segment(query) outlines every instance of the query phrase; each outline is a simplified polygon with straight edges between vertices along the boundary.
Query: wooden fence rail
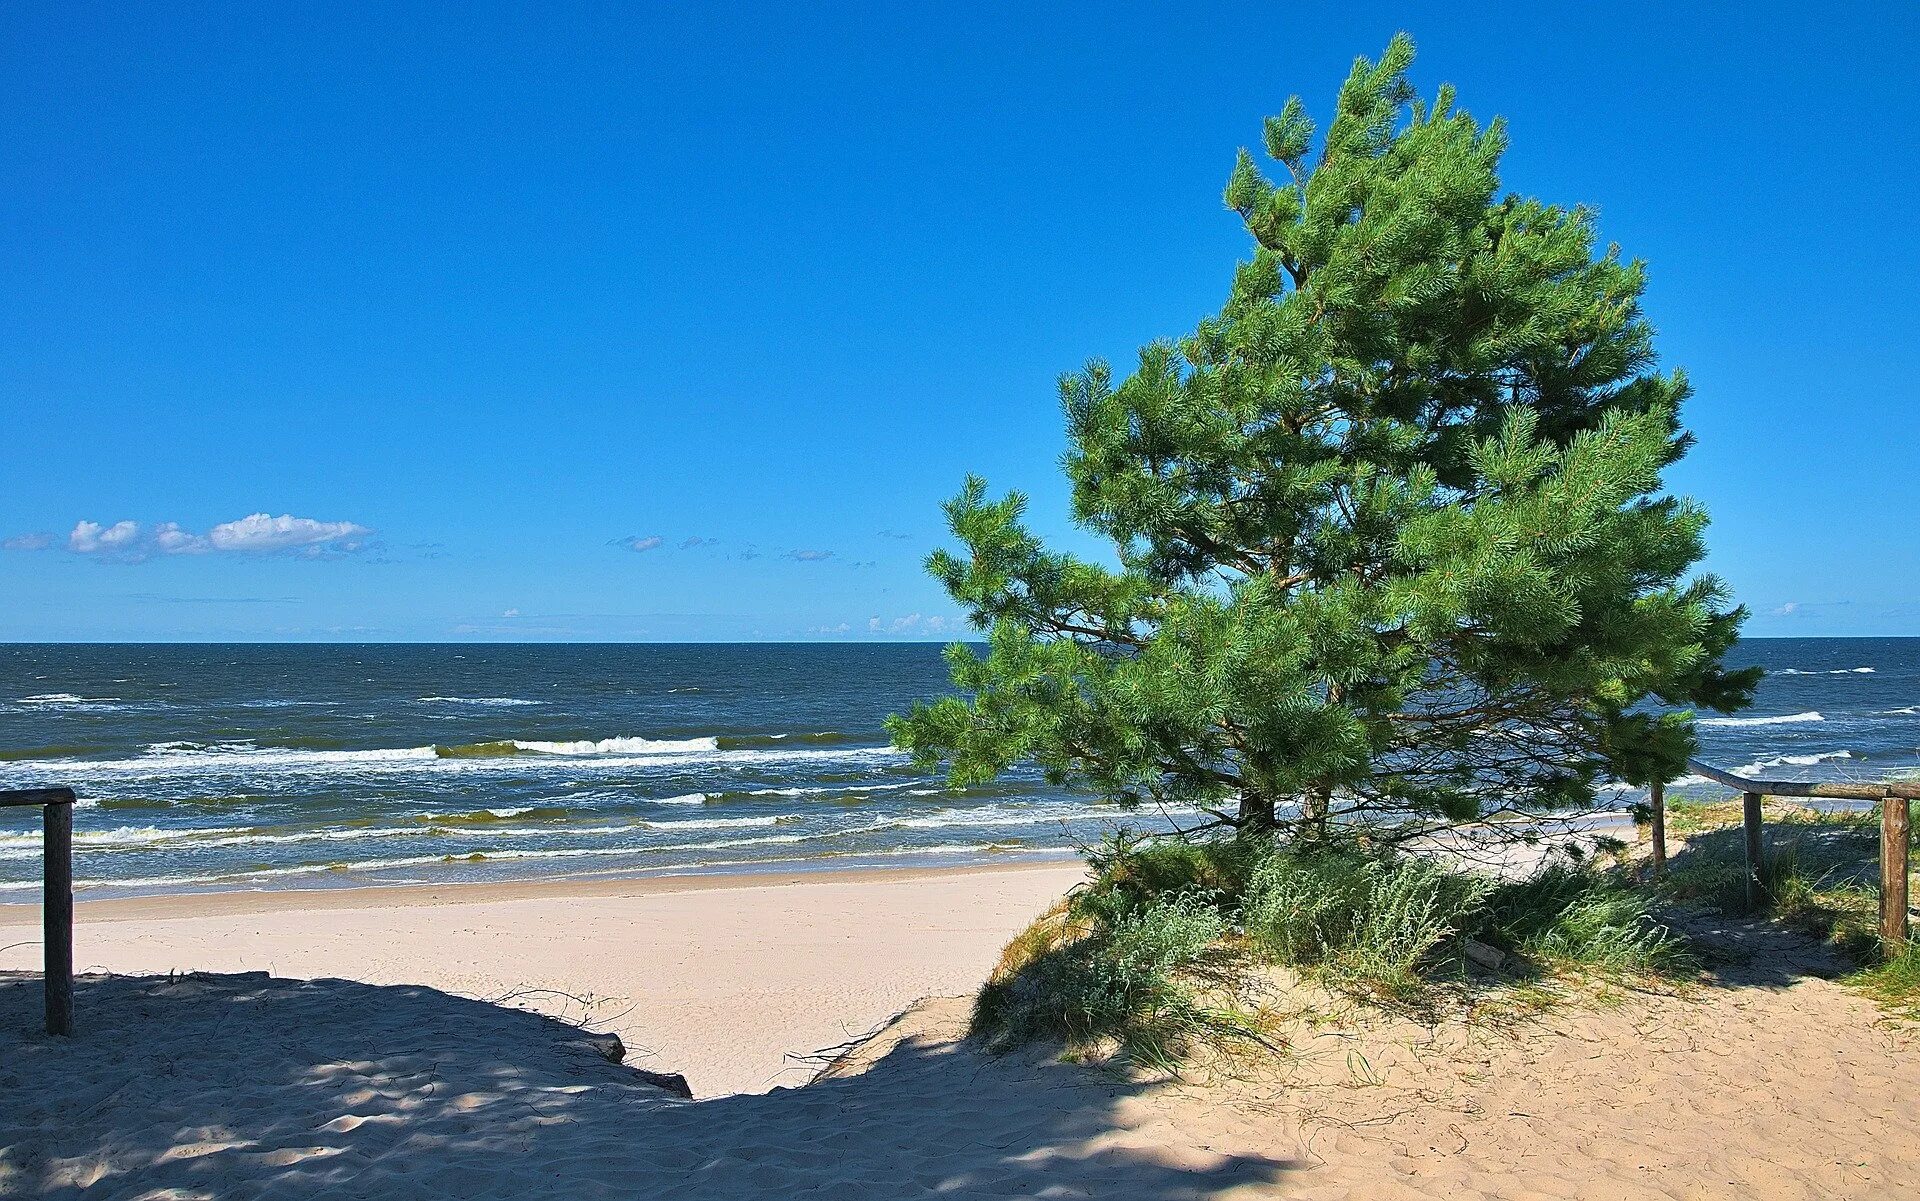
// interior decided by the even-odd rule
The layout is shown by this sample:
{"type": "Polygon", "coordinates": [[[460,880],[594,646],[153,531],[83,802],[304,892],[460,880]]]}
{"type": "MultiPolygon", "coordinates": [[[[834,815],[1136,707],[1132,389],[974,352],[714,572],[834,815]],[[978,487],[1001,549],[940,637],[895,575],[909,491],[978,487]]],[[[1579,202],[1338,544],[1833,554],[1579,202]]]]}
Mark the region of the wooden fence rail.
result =
{"type": "Polygon", "coordinates": [[[43,943],[45,1022],[49,1035],[72,1036],[74,1028],[72,980],[73,955],[72,812],[77,796],[68,787],[0,791],[0,807],[38,806],[43,810],[43,943]]]}
{"type": "MultiPolygon", "coordinates": [[[[1790,781],[1749,778],[1690,758],[1687,763],[1692,772],[1742,793],[1747,899],[1750,907],[1758,908],[1764,900],[1762,873],[1763,856],[1762,801],[1765,796],[1871,801],[1878,803],[1880,819],[1880,855],[1879,908],[1881,941],[1889,958],[1908,947],[1911,934],[1909,915],[1909,871],[1911,802],[1920,798],[1920,780],[1848,781],[1790,781]]],[[[1656,784],[1650,790],[1655,872],[1665,867],[1664,786],[1656,784]]]]}

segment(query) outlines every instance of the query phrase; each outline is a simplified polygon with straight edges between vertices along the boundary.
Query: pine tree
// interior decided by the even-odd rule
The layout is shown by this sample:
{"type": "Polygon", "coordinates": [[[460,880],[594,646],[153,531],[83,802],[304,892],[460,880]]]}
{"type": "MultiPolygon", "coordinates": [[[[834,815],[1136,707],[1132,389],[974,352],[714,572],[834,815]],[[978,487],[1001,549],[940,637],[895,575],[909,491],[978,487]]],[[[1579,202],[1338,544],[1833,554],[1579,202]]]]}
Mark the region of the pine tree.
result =
{"type": "Polygon", "coordinates": [[[936,551],[928,567],[989,637],[986,654],[955,644],[947,654],[959,695],[920,705],[889,723],[896,742],[961,785],[982,782],[1023,760],[1121,802],[1203,806],[1231,825],[1324,833],[1330,817],[1393,813],[1428,826],[1587,802],[1602,775],[1640,783],[1677,776],[1691,747],[1690,705],[1728,711],[1748,703],[1756,674],[1722,668],[1744,616],[1713,577],[1686,578],[1703,553],[1704,510],[1662,492],[1661,473],[1691,445],[1677,418],[1687,380],[1655,370],[1651,330],[1640,309],[1644,265],[1595,248],[1594,214],[1498,193],[1504,122],[1476,123],[1444,87],[1425,105],[1406,82],[1414,45],[1401,34],[1378,62],[1357,59],[1314,158],[1315,127],[1297,96],[1264,125],[1269,174],[1243,149],[1224,193],[1255,242],[1222,309],[1181,340],[1151,344],[1120,383],[1101,361],[1062,379],[1074,520],[1114,544],[1111,567],[1050,551],[1025,527],[1020,493],[993,500],[977,477],[945,509],[965,555],[936,551]]]}

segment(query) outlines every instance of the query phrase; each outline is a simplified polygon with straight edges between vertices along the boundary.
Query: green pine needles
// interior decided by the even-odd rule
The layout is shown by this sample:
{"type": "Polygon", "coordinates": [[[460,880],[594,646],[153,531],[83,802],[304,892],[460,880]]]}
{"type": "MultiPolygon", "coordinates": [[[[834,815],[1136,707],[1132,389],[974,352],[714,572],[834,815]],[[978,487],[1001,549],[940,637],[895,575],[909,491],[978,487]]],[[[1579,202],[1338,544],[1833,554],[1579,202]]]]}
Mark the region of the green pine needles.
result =
{"type": "Polygon", "coordinates": [[[1498,193],[1505,128],[1456,110],[1450,87],[1423,104],[1406,81],[1414,46],[1401,35],[1378,62],[1357,60],[1315,154],[1316,129],[1297,97],[1265,125],[1266,171],[1243,150],[1224,194],[1255,240],[1223,308],[1184,338],[1143,348],[1133,374],[1120,380],[1100,361],[1062,380],[1075,520],[1115,546],[1109,566],[1048,550],[1023,524],[1021,494],[992,499],[977,477],[946,508],[964,553],[936,552],[928,566],[988,637],[988,652],[949,648],[958,696],[921,705],[890,723],[896,742],[961,784],[983,781],[1022,760],[1122,802],[1203,806],[1235,826],[1324,831],[1331,819],[1394,815],[1427,826],[1587,802],[1600,775],[1640,782],[1679,775],[1692,742],[1685,706],[1731,710],[1747,703],[1754,675],[1721,668],[1743,618],[1712,577],[1688,577],[1702,553],[1703,509],[1662,493],[1661,475],[1691,444],[1678,419],[1685,377],[1655,371],[1642,265],[1596,249],[1592,213],[1498,193]]]}

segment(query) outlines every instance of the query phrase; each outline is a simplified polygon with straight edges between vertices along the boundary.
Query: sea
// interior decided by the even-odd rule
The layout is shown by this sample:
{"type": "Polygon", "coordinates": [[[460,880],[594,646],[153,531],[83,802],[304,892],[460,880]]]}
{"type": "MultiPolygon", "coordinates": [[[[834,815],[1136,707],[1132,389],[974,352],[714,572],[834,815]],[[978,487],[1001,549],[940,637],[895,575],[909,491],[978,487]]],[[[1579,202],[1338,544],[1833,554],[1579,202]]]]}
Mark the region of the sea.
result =
{"type": "MultiPolygon", "coordinates": [[[[76,645],[0,644],[0,788],[70,785],[81,799],[74,815],[76,889],[92,894],[457,882],[564,876],[677,874],[1018,860],[1072,854],[1123,826],[1151,833],[1200,823],[1194,811],[1122,810],[1019,769],[991,785],[954,791],[889,745],[883,719],[950,689],[939,647],[925,644],[451,645],[76,645]]],[[[1702,757],[1720,767],[1777,778],[1866,778],[1920,769],[1920,639],[1758,639],[1741,642],[1730,660],[1768,669],[1752,710],[1699,722],[1702,757]]],[[[33,901],[41,867],[37,809],[0,809],[0,901],[33,901]]],[[[1635,789],[1602,788],[1595,808],[1618,812],[1640,798],[1635,789]]],[[[1692,776],[1671,791],[1719,795],[1725,790],[1692,776]]]]}

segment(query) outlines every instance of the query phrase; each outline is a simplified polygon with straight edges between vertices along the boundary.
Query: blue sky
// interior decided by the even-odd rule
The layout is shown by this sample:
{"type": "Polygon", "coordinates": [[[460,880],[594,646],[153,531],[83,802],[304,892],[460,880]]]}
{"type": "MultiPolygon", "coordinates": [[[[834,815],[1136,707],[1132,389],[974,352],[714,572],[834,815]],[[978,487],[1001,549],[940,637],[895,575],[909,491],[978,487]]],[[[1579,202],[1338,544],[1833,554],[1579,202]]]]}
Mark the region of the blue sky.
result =
{"type": "Polygon", "coordinates": [[[970,470],[1033,495],[1035,524],[1069,543],[1054,377],[1098,355],[1119,363],[1217,307],[1247,239],[1219,198],[1234,153],[1295,90],[1323,115],[1349,62],[1405,27],[1419,40],[1421,91],[1451,80],[1475,114],[1510,118],[1509,188],[1600,209],[1602,234],[1651,264],[1650,308],[1665,363],[1690,370],[1698,450],[1669,480],[1715,513],[1710,564],[1755,611],[1751,634],[1920,634],[1919,411],[1898,347],[1913,344],[1920,240],[1910,217],[1920,19],[1911,5],[1744,6],[1142,6],[365,6],[359,15],[294,4],[140,10],[48,4],[15,8],[0,44],[0,539],[0,639],[847,639],[945,637],[956,612],[919,564],[942,535],[938,505],[970,470]]]}

